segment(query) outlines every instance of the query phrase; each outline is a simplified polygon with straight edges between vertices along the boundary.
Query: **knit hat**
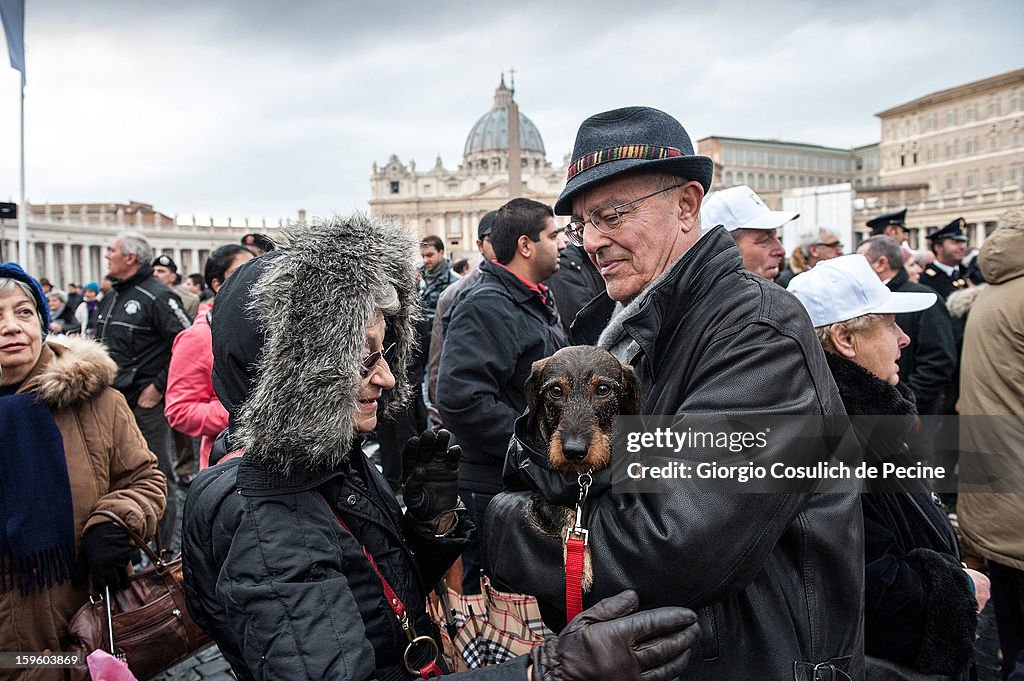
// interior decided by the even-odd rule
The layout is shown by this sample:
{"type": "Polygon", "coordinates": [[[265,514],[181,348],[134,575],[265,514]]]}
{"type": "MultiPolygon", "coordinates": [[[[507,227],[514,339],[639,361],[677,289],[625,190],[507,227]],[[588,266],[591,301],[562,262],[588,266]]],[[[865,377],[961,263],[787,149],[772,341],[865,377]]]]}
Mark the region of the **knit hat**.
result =
{"type": "Polygon", "coordinates": [[[83,290],[89,290],[94,292],[98,294],[100,291],[98,283],[94,282],[89,282],[83,286],[83,290]]]}
{"type": "Polygon", "coordinates": [[[19,281],[29,285],[32,290],[37,312],[41,318],[42,330],[44,336],[48,335],[50,324],[50,313],[46,296],[39,282],[23,270],[21,266],[13,262],[0,263],[0,278],[7,278],[19,281]]]}

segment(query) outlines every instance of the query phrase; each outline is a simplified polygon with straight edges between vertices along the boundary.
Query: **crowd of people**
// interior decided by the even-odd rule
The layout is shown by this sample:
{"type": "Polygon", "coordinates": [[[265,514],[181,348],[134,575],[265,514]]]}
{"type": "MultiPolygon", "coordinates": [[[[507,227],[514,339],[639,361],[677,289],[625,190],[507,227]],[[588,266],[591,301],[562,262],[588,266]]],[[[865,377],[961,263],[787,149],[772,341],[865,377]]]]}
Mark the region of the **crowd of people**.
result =
{"type": "MultiPolygon", "coordinates": [[[[215,641],[238,679],[411,679],[448,675],[426,601],[444,575],[468,595],[486,585],[534,597],[553,636],[523,657],[451,678],[560,680],[619,679],[979,679],[978,619],[991,597],[1002,655],[1001,679],[1024,680],[1024,491],[987,489],[966,471],[972,457],[998,454],[1008,470],[1021,469],[1024,403],[1024,207],[1009,211],[971,259],[962,218],[929,233],[927,255],[908,248],[905,209],[868,222],[872,234],[849,253],[833,226],[819,225],[786,256],[778,231],[798,214],[772,210],[746,185],[712,192],[713,163],[697,154],[680,121],[654,108],[632,107],[592,115],[579,128],[564,189],[554,206],[518,197],[482,217],[476,234],[481,263],[451,262],[437,235],[415,240],[394,221],[357,214],[289,226],[278,244],[257,233],[211,251],[203,274],[179,275],[176,263],[135,232],[120,233],[108,247],[106,280],[58,291],[13,263],[0,264],[0,437],[6,442],[0,501],[0,651],[64,651],[69,617],[95,593],[125,587],[133,555],[126,531],[103,514],[109,510],[142,537],[159,532],[183,553],[188,612],[215,641]],[[528,381],[537,363],[569,345],[599,346],[631,369],[641,387],[640,414],[676,417],[800,416],[776,429],[759,457],[782,461],[814,436],[828,459],[858,457],[870,467],[928,462],[948,470],[953,485],[936,491],[926,481],[865,493],[856,485],[775,493],[723,493],[696,479],[679,479],[667,493],[643,494],[615,490],[613,468],[576,478],[552,469],[545,443],[526,425],[538,391],[559,400],[568,387],[528,381]],[[529,508],[539,498],[577,508],[576,528],[585,529],[588,572],[579,615],[570,608],[566,543],[539,532],[529,508]],[[840,418],[851,425],[847,437],[832,437],[823,426],[840,418]],[[1010,425],[958,422],[956,416],[1002,418],[1010,425]],[[808,417],[824,430],[807,433],[808,417]]],[[[35,669],[16,678],[59,679],[61,670],[35,669]]]]}

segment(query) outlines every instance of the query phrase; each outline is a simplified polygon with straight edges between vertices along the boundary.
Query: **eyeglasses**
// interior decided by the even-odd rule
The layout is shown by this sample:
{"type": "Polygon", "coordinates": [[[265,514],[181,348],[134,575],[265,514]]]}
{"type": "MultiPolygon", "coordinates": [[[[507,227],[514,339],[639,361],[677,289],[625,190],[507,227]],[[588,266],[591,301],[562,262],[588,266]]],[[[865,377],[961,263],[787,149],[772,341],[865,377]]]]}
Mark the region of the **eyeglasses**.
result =
{"type": "Polygon", "coordinates": [[[836,240],[836,241],[826,243],[824,242],[819,242],[817,245],[826,247],[832,249],[842,248],[843,245],[841,241],[836,240]]]}
{"type": "Polygon", "coordinates": [[[395,347],[397,343],[393,343],[382,351],[378,351],[370,354],[363,361],[360,370],[360,374],[363,379],[367,378],[376,368],[380,360],[383,358],[385,363],[389,363],[395,347]]]}
{"type": "Polygon", "coordinates": [[[584,220],[574,220],[568,223],[565,228],[565,233],[570,242],[577,246],[582,246],[585,226],[589,222],[599,231],[603,233],[609,233],[619,228],[621,224],[622,217],[621,209],[670,190],[684,185],[680,183],[612,207],[598,209],[590,214],[589,218],[584,220]]]}

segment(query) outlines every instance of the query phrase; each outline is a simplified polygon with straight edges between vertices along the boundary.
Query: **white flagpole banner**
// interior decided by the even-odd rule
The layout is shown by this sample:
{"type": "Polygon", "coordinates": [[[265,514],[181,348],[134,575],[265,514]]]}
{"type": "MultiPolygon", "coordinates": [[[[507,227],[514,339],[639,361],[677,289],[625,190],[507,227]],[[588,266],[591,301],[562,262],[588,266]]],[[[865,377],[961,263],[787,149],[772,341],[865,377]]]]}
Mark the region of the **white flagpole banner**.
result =
{"type": "Polygon", "coordinates": [[[0,0],[0,14],[4,28],[8,49],[11,67],[21,72],[23,86],[25,83],[26,75],[24,41],[25,0],[0,0]]]}

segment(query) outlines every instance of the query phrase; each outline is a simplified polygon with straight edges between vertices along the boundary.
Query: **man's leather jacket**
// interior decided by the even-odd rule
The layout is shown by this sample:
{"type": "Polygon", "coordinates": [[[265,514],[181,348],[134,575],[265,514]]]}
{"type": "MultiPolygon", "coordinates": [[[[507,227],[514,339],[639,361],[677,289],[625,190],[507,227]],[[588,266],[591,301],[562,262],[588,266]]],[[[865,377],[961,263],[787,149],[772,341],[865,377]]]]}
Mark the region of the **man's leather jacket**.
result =
{"type": "MultiPolygon", "coordinates": [[[[853,489],[830,493],[722,493],[700,480],[674,480],[669,493],[631,494],[601,491],[598,475],[585,509],[595,584],[584,600],[584,607],[628,587],[639,591],[642,609],[674,604],[697,609],[704,635],[683,680],[863,678],[863,527],[859,494],[853,489]]],[[[846,413],[805,310],[790,293],[744,270],[732,238],[721,227],[708,234],[676,261],[623,326],[641,350],[632,363],[646,393],[643,415],[798,415],[842,418],[846,413]]],[[[563,625],[565,585],[562,541],[539,535],[522,517],[532,491],[499,494],[488,509],[486,552],[499,587],[537,595],[552,626],[563,625]]],[[[506,489],[540,490],[558,497],[538,455],[523,432],[524,418],[508,452],[506,489]]],[[[574,342],[594,343],[615,305],[604,294],[581,311],[573,327],[574,342]]],[[[770,458],[790,457],[799,434],[784,430],[771,440],[770,458]]],[[[835,446],[836,451],[850,446],[848,437],[835,446]]]]}

